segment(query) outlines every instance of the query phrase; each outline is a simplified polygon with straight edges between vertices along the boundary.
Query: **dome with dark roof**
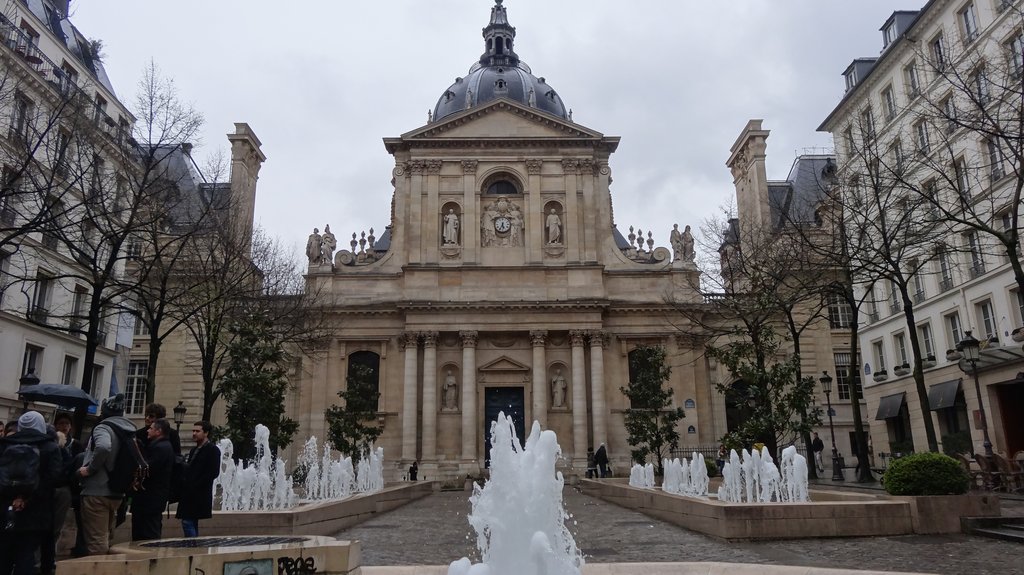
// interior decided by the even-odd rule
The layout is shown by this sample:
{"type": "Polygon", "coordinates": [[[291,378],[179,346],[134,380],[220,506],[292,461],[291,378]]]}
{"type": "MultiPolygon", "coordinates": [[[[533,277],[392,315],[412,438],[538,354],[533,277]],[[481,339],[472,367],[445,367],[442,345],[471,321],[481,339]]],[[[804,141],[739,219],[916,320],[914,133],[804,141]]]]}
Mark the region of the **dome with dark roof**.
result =
{"type": "Polygon", "coordinates": [[[507,98],[565,119],[569,118],[566,107],[557,93],[545,80],[534,76],[529,66],[520,60],[513,48],[515,28],[508,24],[506,10],[501,0],[496,0],[496,5],[492,7],[489,25],[482,30],[485,41],[485,51],[478,61],[473,64],[465,78],[458,78],[440,97],[431,116],[436,121],[456,113],[499,98],[507,98]]]}

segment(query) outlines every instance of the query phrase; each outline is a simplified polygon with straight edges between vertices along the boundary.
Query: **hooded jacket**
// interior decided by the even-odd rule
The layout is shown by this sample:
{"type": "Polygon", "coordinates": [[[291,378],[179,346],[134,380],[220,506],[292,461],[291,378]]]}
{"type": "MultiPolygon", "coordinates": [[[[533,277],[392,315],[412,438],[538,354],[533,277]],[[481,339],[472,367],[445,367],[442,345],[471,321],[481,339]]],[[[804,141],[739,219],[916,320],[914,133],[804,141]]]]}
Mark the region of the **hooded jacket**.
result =
{"type": "MultiPolygon", "coordinates": [[[[24,444],[36,447],[39,452],[39,481],[35,490],[27,500],[24,510],[15,514],[14,531],[44,531],[52,528],[54,490],[63,469],[61,455],[56,442],[52,437],[32,429],[24,429],[0,440],[0,455],[9,446],[15,444],[24,444]]],[[[0,496],[0,504],[5,511],[11,503],[12,498],[0,496]]]]}
{"type": "Polygon", "coordinates": [[[105,419],[96,425],[90,438],[85,454],[83,465],[88,468],[88,476],[82,479],[82,496],[96,496],[121,498],[122,494],[112,492],[108,485],[108,471],[112,469],[118,452],[121,447],[119,440],[108,426],[115,426],[134,435],[136,428],[131,421],[122,416],[113,416],[105,419]]]}

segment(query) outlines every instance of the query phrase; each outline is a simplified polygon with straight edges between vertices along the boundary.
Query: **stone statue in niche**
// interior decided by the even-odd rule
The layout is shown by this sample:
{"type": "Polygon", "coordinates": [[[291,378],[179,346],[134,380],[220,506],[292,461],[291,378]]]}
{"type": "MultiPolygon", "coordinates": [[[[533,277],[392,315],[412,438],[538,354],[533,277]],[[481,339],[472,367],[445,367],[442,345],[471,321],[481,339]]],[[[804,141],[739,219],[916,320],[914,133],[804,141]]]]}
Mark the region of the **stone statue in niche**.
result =
{"type": "Polygon", "coordinates": [[[337,243],[335,235],[330,230],[329,225],[325,225],[324,233],[321,238],[321,263],[327,265],[331,264],[333,261],[333,254],[337,247],[337,243]]]}
{"type": "Polygon", "coordinates": [[[458,395],[458,386],[451,370],[448,370],[442,387],[443,397],[443,409],[448,410],[453,410],[457,409],[458,395]]]}
{"type": "Polygon", "coordinates": [[[546,219],[546,225],[548,232],[548,244],[561,244],[561,228],[562,222],[556,211],[553,207],[546,219]]]}
{"type": "Polygon", "coordinates": [[[459,233],[460,223],[458,215],[455,213],[454,209],[449,209],[447,214],[444,216],[443,235],[443,245],[459,245],[459,233]]]}
{"type": "Polygon", "coordinates": [[[487,205],[483,207],[481,221],[481,245],[485,247],[501,246],[522,246],[522,230],[524,222],[521,209],[513,202],[504,197],[500,197],[487,205]]]}
{"type": "Polygon", "coordinates": [[[310,265],[320,265],[322,254],[321,249],[322,239],[318,228],[314,228],[313,233],[309,235],[305,251],[310,265]]]}
{"type": "Polygon", "coordinates": [[[561,369],[556,369],[555,376],[551,379],[552,402],[552,408],[565,408],[565,403],[567,386],[565,378],[561,375],[561,369]]]}

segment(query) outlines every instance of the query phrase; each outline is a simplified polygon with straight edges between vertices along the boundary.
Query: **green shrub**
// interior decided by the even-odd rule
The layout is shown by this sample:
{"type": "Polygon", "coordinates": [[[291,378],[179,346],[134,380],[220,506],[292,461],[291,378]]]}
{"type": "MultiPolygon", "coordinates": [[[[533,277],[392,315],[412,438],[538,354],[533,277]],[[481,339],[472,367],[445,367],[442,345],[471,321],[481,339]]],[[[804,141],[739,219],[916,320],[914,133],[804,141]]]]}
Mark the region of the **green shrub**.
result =
{"type": "Polygon", "coordinates": [[[717,465],[713,459],[709,459],[705,458],[704,461],[707,469],[708,477],[715,477],[718,473],[718,469],[717,465]]]}
{"type": "Polygon", "coordinates": [[[886,491],[893,495],[945,495],[966,493],[970,485],[969,475],[955,459],[940,453],[927,452],[907,456],[891,461],[884,475],[883,481],[886,491]]]}

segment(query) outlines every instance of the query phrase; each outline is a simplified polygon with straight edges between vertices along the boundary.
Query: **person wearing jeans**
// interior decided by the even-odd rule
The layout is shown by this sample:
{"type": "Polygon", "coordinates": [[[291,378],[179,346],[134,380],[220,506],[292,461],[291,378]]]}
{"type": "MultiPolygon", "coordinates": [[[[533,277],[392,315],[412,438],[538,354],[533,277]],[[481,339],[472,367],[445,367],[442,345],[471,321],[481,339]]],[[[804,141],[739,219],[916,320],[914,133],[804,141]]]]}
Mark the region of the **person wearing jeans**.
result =
{"type": "Polygon", "coordinates": [[[175,517],[181,520],[183,537],[198,537],[198,520],[212,517],[213,482],[219,476],[221,454],[219,448],[210,441],[211,424],[205,420],[194,423],[192,434],[196,446],[191,449],[187,458],[182,491],[175,517]]]}

